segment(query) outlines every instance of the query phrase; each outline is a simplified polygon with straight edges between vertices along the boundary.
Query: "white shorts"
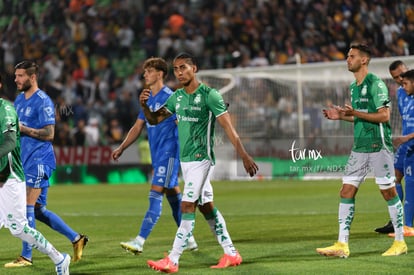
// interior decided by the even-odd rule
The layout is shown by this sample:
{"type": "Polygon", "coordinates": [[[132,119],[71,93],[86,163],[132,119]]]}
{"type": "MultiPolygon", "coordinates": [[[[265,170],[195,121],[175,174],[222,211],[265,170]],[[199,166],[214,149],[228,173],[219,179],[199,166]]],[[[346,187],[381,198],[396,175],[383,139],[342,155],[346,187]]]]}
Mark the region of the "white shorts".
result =
{"type": "Polygon", "coordinates": [[[0,228],[4,226],[5,227],[11,230],[18,230],[24,226],[27,222],[26,211],[26,185],[24,181],[20,181],[15,179],[9,179],[4,183],[0,183],[0,228]]]}
{"type": "Polygon", "coordinates": [[[196,202],[200,205],[213,201],[213,190],[212,186],[210,182],[210,178],[214,170],[214,166],[211,161],[207,160],[202,160],[204,161],[182,162],[181,163],[184,182],[184,188],[183,192],[182,201],[191,202],[196,202]]]}
{"type": "Polygon", "coordinates": [[[369,172],[373,172],[375,179],[376,185],[377,183],[381,189],[383,185],[385,189],[391,187],[395,184],[394,159],[393,153],[387,150],[380,150],[382,151],[371,153],[361,153],[352,151],[347,162],[343,178],[343,183],[350,184],[358,188],[360,184],[364,181],[369,172]]]}

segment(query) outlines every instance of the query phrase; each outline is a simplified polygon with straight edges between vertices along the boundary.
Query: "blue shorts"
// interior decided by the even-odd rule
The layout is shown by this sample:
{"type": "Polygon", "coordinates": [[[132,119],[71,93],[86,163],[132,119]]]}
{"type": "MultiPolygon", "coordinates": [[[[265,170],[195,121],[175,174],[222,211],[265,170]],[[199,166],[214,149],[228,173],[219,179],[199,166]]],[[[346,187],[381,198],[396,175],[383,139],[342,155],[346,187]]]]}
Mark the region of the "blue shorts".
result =
{"type": "Polygon", "coordinates": [[[178,159],[171,157],[173,158],[166,159],[153,164],[154,174],[153,173],[152,184],[154,185],[166,188],[171,189],[178,186],[178,176],[180,167],[180,163],[178,159]]]}
{"type": "Polygon", "coordinates": [[[34,188],[38,188],[42,189],[41,193],[36,203],[43,205],[47,205],[47,194],[49,185],[49,179],[54,169],[53,169],[46,165],[39,164],[33,169],[29,169],[25,171],[26,185],[27,186],[34,188]]]}
{"type": "Polygon", "coordinates": [[[394,168],[404,174],[404,161],[406,157],[407,153],[407,151],[409,147],[407,143],[402,143],[397,149],[394,154],[394,168]]]}

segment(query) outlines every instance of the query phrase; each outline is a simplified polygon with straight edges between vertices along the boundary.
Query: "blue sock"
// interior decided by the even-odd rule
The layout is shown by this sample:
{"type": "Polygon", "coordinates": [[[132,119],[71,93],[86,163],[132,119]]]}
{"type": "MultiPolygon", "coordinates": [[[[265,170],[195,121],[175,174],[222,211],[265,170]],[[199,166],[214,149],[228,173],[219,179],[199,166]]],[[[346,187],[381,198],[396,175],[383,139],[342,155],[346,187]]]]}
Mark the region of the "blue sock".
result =
{"type": "Polygon", "coordinates": [[[163,193],[157,192],[153,190],[150,190],[149,197],[149,208],[146,213],[146,214],[142,222],[140,231],[139,236],[140,236],[145,239],[148,237],[159,218],[161,214],[162,208],[163,193]]]}
{"type": "Polygon", "coordinates": [[[395,188],[396,186],[397,193],[401,201],[405,200],[404,199],[404,193],[403,188],[401,183],[399,184],[395,184],[395,188]]]}
{"type": "Polygon", "coordinates": [[[79,234],[76,232],[65,223],[62,219],[62,218],[53,212],[46,209],[46,206],[40,206],[42,207],[35,208],[35,215],[36,219],[49,226],[49,227],[65,236],[72,242],[74,242],[79,234]]]}
{"type": "MultiPolygon", "coordinates": [[[[26,208],[27,214],[26,214],[28,222],[28,225],[32,228],[36,228],[35,218],[34,207],[33,205],[27,205],[26,208]]],[[[32,258],[32,246],[28,243],[23,241],[22,246],[22,251],[21,256],[22,256],[27,259],[31,260],[32,258]]]]}
{"type": "Polygon", "coordinates": [[[174,219],[176,222],[177,226],[179,226],[181,221],[181,202],[182,194],[180,193],[175,195],[169,196],[167,196],[167,199],[170,205],[174,219]]]}
{"type": "Polygon", "coordinates": [[[404,209],[405,225],[412,227],[413,226],[414,210],[414,177],[406,177],[405,182],[405,192],[404,209]]]}

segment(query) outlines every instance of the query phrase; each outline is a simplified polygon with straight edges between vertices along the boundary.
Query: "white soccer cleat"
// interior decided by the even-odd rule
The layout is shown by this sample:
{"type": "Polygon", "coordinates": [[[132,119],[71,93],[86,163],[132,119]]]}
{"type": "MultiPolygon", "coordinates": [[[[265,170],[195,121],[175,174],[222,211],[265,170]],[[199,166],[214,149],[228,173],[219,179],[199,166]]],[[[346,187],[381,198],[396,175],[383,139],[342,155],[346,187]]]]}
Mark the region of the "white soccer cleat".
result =
{"type": "Polygon", "coordinates": [[[125,249],[125,250],[134,254],[137,255],[143,252],[143,245],[136,240],[131,240],[133,241],[123,242],[120,243],[121,247],[125,249]]]}
{"type": "Polygon", "coordinates": [[[56,264],[55,270],[57,275],[68,275],[70,274],[69,269],[70,264],[71,260],[71,257],[67,254],[63,254],[64,258],[60,263],[56,264]]]}

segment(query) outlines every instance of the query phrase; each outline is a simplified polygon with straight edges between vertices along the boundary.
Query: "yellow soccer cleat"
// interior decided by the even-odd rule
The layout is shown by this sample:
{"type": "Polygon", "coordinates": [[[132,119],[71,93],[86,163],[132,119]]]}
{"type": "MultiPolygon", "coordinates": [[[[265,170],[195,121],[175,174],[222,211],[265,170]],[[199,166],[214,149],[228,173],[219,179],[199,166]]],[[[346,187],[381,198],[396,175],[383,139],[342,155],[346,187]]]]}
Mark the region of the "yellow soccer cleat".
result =
{"type": "Polygon", "coordinates": [[[316,250],[320,255],[332,257],[347,258],[350,254],[348,243],[339,242],[335,242],[334,245],[328,247],[322,248],[317,248],[316,250]]]}
{"type": "Polygon", "coordinates": [[[408,250],[407,246],[405,242],[406,241],[397,241],[395,240],[392,245],[387,251],[382,254],[382,256],[396,256],[404,254],[407,254],[408,250]]]}
{"type": "Polygon", "coordinates": [[[73,248],[74,254],[72,260],[74,262],[75,262],[79,261],[82,257],[84,247],[85,247],[89,240],[88,236],[80,234],[80,239],[74,243],[73,244],[73,248]]]}
{"type": "Polygon", "coordinates": [[[25,258],[23,256],[19,256],[17,259],[11,262],[5,264],[4,267],[9,268],[21,267],[32,266],[32,261],[25,258]]]}

